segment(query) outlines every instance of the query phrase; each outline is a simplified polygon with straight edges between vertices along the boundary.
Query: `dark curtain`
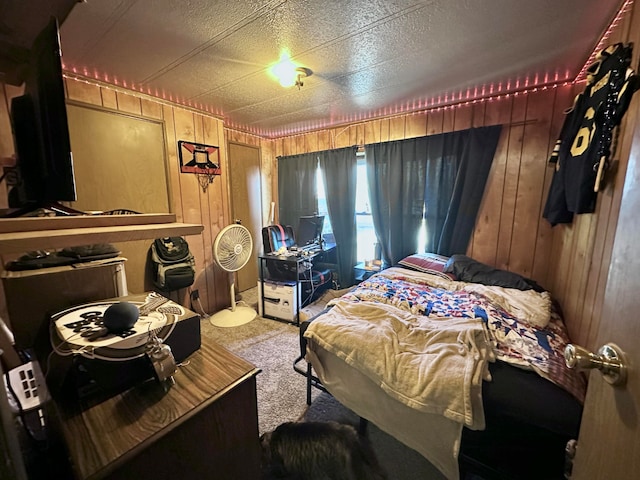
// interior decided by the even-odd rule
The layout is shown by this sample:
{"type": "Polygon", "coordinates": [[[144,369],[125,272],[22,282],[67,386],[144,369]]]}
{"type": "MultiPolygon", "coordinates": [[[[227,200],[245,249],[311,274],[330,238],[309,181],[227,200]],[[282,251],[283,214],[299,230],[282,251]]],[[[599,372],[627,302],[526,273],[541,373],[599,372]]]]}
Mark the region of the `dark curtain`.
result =
{"type": "Polygon", "coordinates": [[[426,174],[425,137],[369,145],[365,146],[369,195],[375,232],[380,246],[384,264],[391,265],[417,250],[417,234],[422,222],[426,174]]]}
{"type": "Polygon", "coordinates": [[[417,235],[424,210],[427,227],[427,251],[448,255],[465,252],[472,232],[480,203],[502,126],[492,126],[437,135],[366,146],[367,170],[371,204],[374,225],[385,263],[391,265],[417,250],[417,235]]]}
{"type": "Polygon", "coordinates": [[[299,217],[305,215],[311,215],[317,212],[316,174],[318,162],[318,152],[282,157],[277,157],[278,163],[278,222],[282,225],[291,225],[296,230],[298,225],[299,217]]]}
{"type": "Polygon", "coordinates": [[[427,228],[425,251],[430,252],[437,252],[443,230],[449,209],[450,201],[452,197],[459,163],[464,147],[464,138],[467,134],[467,130],[432,136],[426,144],[426,154],[427,168],[425,198],[425,217],[427,228]]]}
{"type": "Polygon", "coordinates": [[[353,147],[325,151],[318,153],[325,189],[328,213],[330,218],[334,236],[337,246],[339,284],[344,288],[354,284],[354,266],[357,262],[357,234],[355,210],[357,163],[357,158],[353,147]]]}
{"type": "MultiPolygon", "coordinates": [[[[438,242],[436,253],[449,256],[458,253],[465,253],[474,228],[479,208],[500,135],[501,129],[500,125],[467,130],[466,138],[459,139],[464,145],[457,160],[458,166],[446,216],[438,242]]],[[[430,193],[427,198],[432,199],[430,193]]]]}

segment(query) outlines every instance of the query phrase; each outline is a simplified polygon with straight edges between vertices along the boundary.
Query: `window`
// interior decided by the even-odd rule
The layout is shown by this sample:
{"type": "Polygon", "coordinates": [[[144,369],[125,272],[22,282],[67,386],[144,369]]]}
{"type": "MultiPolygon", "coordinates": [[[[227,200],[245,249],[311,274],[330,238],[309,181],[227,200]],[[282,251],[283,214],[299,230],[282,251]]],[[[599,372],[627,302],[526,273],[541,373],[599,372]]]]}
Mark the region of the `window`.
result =
{"type": "MultiPolygon", "coordinates": [[[[357,164],[356,210],[357,242],[357,256],[358,262],[363,262],[366,260],[372,260],[376,258],[375,252],[376,248],[377,240],[375,233],[369,198],[368,181],[367,176],[366,161],[364,156],[359,156],[357,164]]],[[[424,252],[426,245],[426,234],[427,230],[426,223],[423,210],[423,220],[417,237],[418,252],[424,252]]]]}
{"type": "MultiPolygon", "coordinates": [[[[375,233],[369,198],[366,162],[364,156],[358,155],[357,167],[356,203],[355,207],[357,235],[357,262],[363,262],[366,260],[372,260],[376,258],[376,249],[377,239],[375,233]]],[[[323,235],[326,241],[333,243],[333,233],[330,219],[327,208],[326,200],[326,196],[322,179],[320,167],[318,166],[316,173],[316,181],[318,214],[325,216],[323,235]]],[[[423,216],[422,225],[418,234],[418,251],[424,251],[426,240],[426,223],[423,216]]]]}
{"type": "Polygon", "coordinates": [[[330,218],[328,213],[324,183],[322,180],[322,176],[319,164],[316,170],[316,181],[317,201],[318,215],[322,215],[325,217],[323,227],[322,235],[325,240],[330,243],[334,243],[333,233],[330,218]]]}
{"type": "Polygon", "coordinates": [[[374,228],[369,199],[366,165],[364,157],[359,157],[357,164],[356,209],[355,207],[356,216],[357,238],[357,258],[360,263],[366,260],[371,260],[375,258],[375,248],[377,241],[374,228]]]}

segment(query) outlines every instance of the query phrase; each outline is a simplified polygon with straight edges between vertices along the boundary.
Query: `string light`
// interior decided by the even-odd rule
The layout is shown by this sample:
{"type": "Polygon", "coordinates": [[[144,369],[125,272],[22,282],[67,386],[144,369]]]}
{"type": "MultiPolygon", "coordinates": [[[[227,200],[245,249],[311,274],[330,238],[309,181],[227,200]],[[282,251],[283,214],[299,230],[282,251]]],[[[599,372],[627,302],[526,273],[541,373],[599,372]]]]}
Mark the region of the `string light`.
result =
{"type": "Polygon", "coordinates": [[[609,38],[621,21],[624,16],[631,8],[635,0],[626,0],[619,10],[609,26],[600,39],[595,48],[582,68],[576,77],[576,81],[582,81],[586,80],[586,74],[587,70],[594,62],[599,53],[604,49],[609,38]]]}
{"type": "MultiPolygon", "coordinates": [[[[187,110],[206,113],[218,117],[236,130],[269,139],[303,135],[315,130],[325,129],[354,122],[358,123],[373,119],[392,118],[429,112],[441,112],[470,106],[485,102],[502,101],[510,98],[555,88],[578,84],[586,82],[586,72],[597,56],[605,47],[606,42],[620,23],[633,4],[635,0],[626,0],[622,5],[578,74],[573,80],[568,80],[570,72],[565,72],[565,80],[560,80],[558,71],[553,76],[553,83],[538,85],[539,77],[519,79],[482,86],[479,92],[477,85],[473,90],[446,92],[435,97],[424,98],[403,104],[385,107],[376,111],[371,111],[339,117],[334,117],[291,127],[276,131],[267,131],[261,128],[238,124],[226,118],[219,108],[208,105],[194,104],[192,100],[174,98],[172,93],[160,92],[156,89],[153,94],[149,86],[143,93],[143,86],[132,84],[128,87],[126,80],[120,81],[115,77],[111,77],[106,73],[101,76],[95,69],[92,76],[86,67],[82,68],[82,75],[78,71],[78,67],[63,65],[65,78],[140,98],[148,97],[162,104],[181,107],[187,110]],[[118,88],[121,84],[126,90],[118,88]]],[[[544,75],[544,81],[548,81],[549,73],[544,75]]]]}

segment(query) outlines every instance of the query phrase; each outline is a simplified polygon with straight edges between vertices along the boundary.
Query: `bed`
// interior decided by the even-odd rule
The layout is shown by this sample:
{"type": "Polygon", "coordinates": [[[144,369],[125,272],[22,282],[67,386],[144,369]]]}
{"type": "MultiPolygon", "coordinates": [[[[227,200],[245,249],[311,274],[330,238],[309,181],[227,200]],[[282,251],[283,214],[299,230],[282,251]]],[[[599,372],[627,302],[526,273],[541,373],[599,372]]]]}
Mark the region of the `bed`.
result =
{"type": "Polygon", "coordinates": [[[306,370],[308,385],[322,386],[345,406],[420,453],[450,479],[463,478],[469,472],[487,479],[528,478],[542,479],[563,478],[567,440],[577,438],[586,387],[585,376],[564,366],[563,350],[569,339],[560,314],[549,294],[532,281],[514,273],[492,268],[463,255],[455,255],[450,258],[432,254],[410,255],[394,266],[372,276],[327,305],[327,309],[301,326],[301,347],[309,366],[306,370]]]}

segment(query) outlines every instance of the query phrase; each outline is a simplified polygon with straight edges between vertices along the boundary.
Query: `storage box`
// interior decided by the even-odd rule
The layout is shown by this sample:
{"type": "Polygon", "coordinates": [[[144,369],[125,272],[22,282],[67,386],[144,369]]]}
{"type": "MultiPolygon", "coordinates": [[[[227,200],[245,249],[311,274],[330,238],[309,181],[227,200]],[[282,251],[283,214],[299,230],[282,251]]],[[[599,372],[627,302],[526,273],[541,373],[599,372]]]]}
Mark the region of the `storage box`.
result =
{"type": "Polygon", "coordinates": [[[296,282],[278,282],[268,281],[262,282],[258,281],[258,301],[259,315],[266,316],[288,321],[295,321],[298,310],[298,287],[296,282]],[[263,310],[263,301],[264,303],[264,313],[263,310]]]}

